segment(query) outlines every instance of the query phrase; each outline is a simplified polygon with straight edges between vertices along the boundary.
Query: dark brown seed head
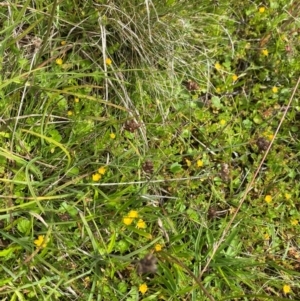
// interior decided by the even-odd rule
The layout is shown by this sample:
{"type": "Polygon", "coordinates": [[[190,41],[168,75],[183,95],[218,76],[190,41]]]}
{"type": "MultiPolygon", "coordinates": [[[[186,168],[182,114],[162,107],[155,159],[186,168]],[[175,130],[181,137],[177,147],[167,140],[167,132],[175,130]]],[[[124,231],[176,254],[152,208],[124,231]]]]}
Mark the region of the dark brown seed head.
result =
{"type": "Polygon", "coordinates": [[[124,125],[124,129],[133,133],[136,129],[138,129],[141,125],[136,122],[133,120],[127,120],[124,125]]]}
{"type": "Polygon", "coordinates": [[[221,179],[225,182],[229,181],[230,177],[230,173],[229,166],[227,163],[222,163],[221,166],[220,175],[221,179]]]}
{"type": "Polygon", "coordinates": [[[149,253],[142,259],[138,262],[137,267],[137,272],[139,275],[148,274],[155,274],[157,270],[157,258],[151,253],[149,253]]]}
{"type": "Polygon", "coordinates": [[[259,137],[256,142],[256,144],[260,151],[266,151],[268,148],[270,143],[267,139],[263,137],[259,137]]]}
{"type": "Polygon", "coordinates": [[[148,160],[146,160],[143,165],[142,167],[144,171],[145,172],[151,174],[153,173],[153,165],[152,161],[148,160]]]}
{"type": "Polygon", "coordinates": [[[183,84],[186,86],[187,90],[192,91],[194,91],[199,90],[199,86],[195,81],[189,80],[187,82],[186,80],[183,84]]]}

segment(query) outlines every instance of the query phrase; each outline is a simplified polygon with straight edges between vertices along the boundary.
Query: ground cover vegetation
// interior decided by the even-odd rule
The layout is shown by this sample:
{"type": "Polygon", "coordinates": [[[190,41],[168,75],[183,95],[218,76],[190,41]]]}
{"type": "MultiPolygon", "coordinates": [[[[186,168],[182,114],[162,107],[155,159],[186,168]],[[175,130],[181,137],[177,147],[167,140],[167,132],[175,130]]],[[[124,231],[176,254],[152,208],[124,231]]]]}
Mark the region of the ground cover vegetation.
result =
{"type": "Polygon", "coordinates": [[[102,1],[4,1],[0,3],[0,124],[0,300],[300,300],[299,178],[300,126],[299,90],[300,62],[299,50],[300,6],[297,0],[241,1],[120,0],[102,1]]]}

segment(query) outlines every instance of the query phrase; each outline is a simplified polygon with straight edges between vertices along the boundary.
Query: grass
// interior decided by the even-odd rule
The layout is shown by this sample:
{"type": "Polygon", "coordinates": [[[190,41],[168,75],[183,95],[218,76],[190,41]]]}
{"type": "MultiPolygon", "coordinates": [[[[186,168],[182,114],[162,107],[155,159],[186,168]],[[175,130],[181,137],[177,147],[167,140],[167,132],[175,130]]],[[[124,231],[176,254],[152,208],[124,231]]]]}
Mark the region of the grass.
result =
{"type": "Polygon", "coordinates": [[[126,1],[69,1],[3,2],[0,6],[1,19],[0,144],[1,197],[0,202],[0,300],[299,300],[299,155],[299,6],[297,1],[267,1],[263,3],[227,1],[165,1],[126,1]]]}

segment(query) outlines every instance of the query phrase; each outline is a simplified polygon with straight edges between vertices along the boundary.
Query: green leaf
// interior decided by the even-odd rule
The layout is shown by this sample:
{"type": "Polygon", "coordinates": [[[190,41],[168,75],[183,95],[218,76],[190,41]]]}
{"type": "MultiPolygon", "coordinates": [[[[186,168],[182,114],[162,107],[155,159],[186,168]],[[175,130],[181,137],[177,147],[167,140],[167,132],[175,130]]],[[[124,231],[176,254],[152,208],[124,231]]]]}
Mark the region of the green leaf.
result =
{"type": "Polygon", "coordinates": [[[130,230],[141,236],[145,237],[149,239],[153,238],[152,237],[152,235],[151,234],[146,232],[142,230],[140,230],[132,226],[127,226],[129,230],[130,230]]]}
{"type": "Polygon", "coordinates": [[[76,176],[78,175],[80,170],[79,169],[79,168],[75,166],[71,168],[66,172],[66,175],[71,176],[69,177],[76,176]]]}
{"type": "Polygon", "coordinates": [[[59,211],[63,213],[67,212],[69,214],[74,217],[75,216],[76,216],[78,212],[76,208],[75,207],[71,205],[66,202],[63,202],[60,207],[59,210],[59,211]]]}
{"type": "Polygon", "coordinates": [[[110,240],[109,244],[107,248],[107,251],[109,255],[114,249],[116,240],[116,232],[114,232],[111,237],[110,240]]]}
{"type": "Polygon", "coordinates": [[[128,251],[129,247],[129,243],[125,240],[121,239],[123,240],[117,242],[116,246],[115,250],[116,248],[116,251],[118,251],[122,254],[127,251],[128,251]]]}
{"type": "Polygon", "coordinates": [[[54,140],[58,142],[60,142],[62,138],[60,134],[57,130],[53,129],[52,128],[49,132],[49,133],[54,140]]]}
{"type": "Polygon", "coordinates": [[[11,282],[12,280],[13,282],[13,278],[11,277],[12,278],[0,279],[0,286],[4,287],[4,285],[11,282]]]}
{"type": "Polygon", "coordinates": [[[181,171],[182,169],[181,163],[180,165],[178,162],[176,162],[172,164],[170,168],[170,170],[172,173],[176,173],[181,171]]]}
{"type": "Polygon", "coordinates": [[[17,221],[17,228],[21,233],[26,234],[31,228],[31,223],[28,219],[22,218],[17,221]]]}
{"type": "Polygon", "coordinates": [[[5,257],[6,259],[10,258],[13,253],[15,249],[16,248],[10,248],[2,250],[0,252],[0,257],[5,257]]]}
{"type": "Polygon", "coordinates": [[[261,124],[263,121],[261,117],[257,115],[253,118],[254,123],[259,124],[261,124]]]}
{"type": "Polygon", "coordinates": [[[213,96],[211,100],[212,101],[212,105],[217,108],[221,108],[222,106],[220,99],[218,96],[213,96]]]}

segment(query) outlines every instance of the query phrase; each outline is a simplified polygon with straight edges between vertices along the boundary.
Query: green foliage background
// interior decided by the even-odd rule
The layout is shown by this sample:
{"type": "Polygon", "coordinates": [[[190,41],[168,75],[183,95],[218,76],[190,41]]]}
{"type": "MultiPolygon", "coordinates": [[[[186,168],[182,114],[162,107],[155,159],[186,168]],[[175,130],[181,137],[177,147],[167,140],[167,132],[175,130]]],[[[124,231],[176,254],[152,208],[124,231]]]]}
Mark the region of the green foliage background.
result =
{"type": "Polygon", "coordinates": [[[297,1],[176,1],[68,1],[1,2],[0,85],[0,296],[4,300],[298,300],[300,292],[299,281],[299,102],[299,23],[300,7],[297,1]],[[159,261],[156,275],[138,275],[135,266],[150,251],[159,261]],[[138,220],[129,225],[123,220],[131,210],[137,211],[146,228],[139,227],[138,220]],[[252,186],[249,185],[266,151],[267,157],[252,186]],[[143,294],[138,289],[144,282],[149,289],[143,294]],[[162,245],[162,251],[154,251],[157,244],[162,245]],[[274,133],[283,118],[283,123],[278,133],[274,133]],[[37,243],[39,235],[46,245],[37,243]],[[274,137],[272,148],[267,149],[274,137]]]}

